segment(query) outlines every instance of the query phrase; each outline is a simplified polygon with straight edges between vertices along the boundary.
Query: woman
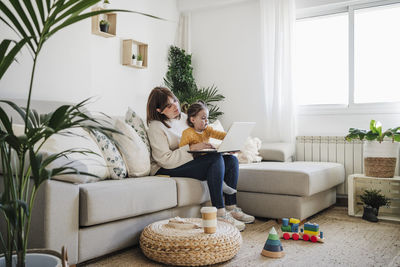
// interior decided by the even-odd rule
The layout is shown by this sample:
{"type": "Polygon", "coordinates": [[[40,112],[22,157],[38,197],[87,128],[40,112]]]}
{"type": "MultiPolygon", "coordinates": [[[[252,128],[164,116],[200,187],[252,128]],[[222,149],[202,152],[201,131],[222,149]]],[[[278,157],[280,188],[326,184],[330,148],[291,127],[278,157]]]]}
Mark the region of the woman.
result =
{"type": "Polygon", "coordinates": [[[147,108],[147,113],[148,135],[152,151],[153,161],[151,175],[167,175],[175,177],[188,177],[200,180],[207,180],[209,190],[212,204],[217,208],[217,216],[229,221],[241,231],[245,228],[244,223],[250,223],[254,222],[254,217],[246,214],[236,206],[236,194],[228,195],[224,195],[222,191],[222,185],[224,180],[228,186],[236,189],[238,178],[238,162],[237,158],[231,155],[211,154],[193,159],[193,156],[187,151],[212,148],[212,145],[208,143],[200,143],[179,147],[180,140],[182,133],[189,126],[186,124],[187,116],[180,111],[180,106],[176,97],[169,89],[161,87],[156,87],[151,92],[148,99],[147,108]]]}

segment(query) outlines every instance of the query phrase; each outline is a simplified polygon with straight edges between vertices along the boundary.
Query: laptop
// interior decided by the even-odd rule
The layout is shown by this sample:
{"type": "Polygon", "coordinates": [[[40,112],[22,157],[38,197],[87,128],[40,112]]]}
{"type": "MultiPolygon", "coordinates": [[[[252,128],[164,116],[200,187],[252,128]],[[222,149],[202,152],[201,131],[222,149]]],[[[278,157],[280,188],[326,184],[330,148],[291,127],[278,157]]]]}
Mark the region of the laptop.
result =
{"type": "Polygon", "coordinates": [[[227,134],[218,148],[219,149],[206,149],[193,151],[187,151],[190,153],[220,153],[233,152],[237,152],[241,150],[248,136],[249,136],[255,125],[255,122],[233,122],[232,126],[228,130],[227,134]]]}

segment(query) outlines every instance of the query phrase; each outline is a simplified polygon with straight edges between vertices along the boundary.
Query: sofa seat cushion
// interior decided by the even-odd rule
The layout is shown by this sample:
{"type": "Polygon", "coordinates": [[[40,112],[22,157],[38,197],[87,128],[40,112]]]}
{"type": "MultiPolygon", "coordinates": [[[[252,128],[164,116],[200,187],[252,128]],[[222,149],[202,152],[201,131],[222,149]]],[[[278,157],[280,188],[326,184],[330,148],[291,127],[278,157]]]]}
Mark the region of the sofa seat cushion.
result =
{"type": "Polygon", "coordinates": [[[177,206],[177,188],[175,180],[161,177],[144,177],[142,178],[120,180],[108,180],[95,183],[80,185],[80,226],[89,226],[154,212],[177,206]]]}
{"type": "Polygon", "coordinates": [[[344,167],[342,164],[326,162],[303,162],[299,161],[295,162],[263,162],[239,165],[239,179],[237,189],[241,191],[276,194],[303,196],[309,196],[326,190],[344,182],[345,174],[344,167]]]}
{"type": "Polygon", "coordinates": [[[177,195],[178,207],[202,204],[210,200],[209,192],[208,188],[207,181],[200,181],[196,179],[190,178],[178,178],[172,177],[176,181],[177,189],[177,195]]]}

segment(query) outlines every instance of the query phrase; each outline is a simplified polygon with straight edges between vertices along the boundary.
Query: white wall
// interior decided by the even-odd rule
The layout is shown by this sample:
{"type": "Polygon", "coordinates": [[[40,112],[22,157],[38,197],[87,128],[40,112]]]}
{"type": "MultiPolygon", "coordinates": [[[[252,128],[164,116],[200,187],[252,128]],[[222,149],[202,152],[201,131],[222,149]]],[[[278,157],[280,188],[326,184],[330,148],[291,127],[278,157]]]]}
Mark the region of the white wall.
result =
{"type": "MultiPolygon", "coordinates": [[[[33,99],[77,102],[95,95],[99,100],[91,105],[91,109],[104,112],[110,115],[123,115],[128,106],[132,106],[141,116],[145,117],[145,108],[148,94],[152,88],[163,83],[163,78],[167,70],[167,61],[168,47],[174,43],[178,18],[179,14],[176,5],[176,0],[112,0],[109,8],[118,8],[139,11],[167,19],[169,21],[162,21],[130,13],[117,13],[117,36],[112,38],[105,38],[91,34],[91,20],[88,19],[63,30],[52,37],[46,44],[39,57],[33,93],[33,99]],[[122,39],[134,39],[148,44],[148,69],[138,69],[122,66],[122,39]]],[[[27,94],[32,63],[29,53],[25,50],[18,57],[19,64],[13,64],[0,82],[0,98],[26,98],[27,94]]],[[[6,38],[12,37],[13,33],[2,24],[0,28],[0,34],[6,38]]]]}
{"type": "Polygon", "coordinates": [[[252,120],[257,122],[253,135],[262,137],[265,126],[265,119],[258,115],[264,113],[265,108],[262,86],[262,69],[260,54],[261,50],[260,29],[259,5],[258,1],[242,1],[230,5],[192,12],[191,31],[192,40],[191,44],[194,73],[197,84],[203,86],[216,85],[218,89],[227,99],[219,105],[224,114],[221,119],[224,126],[228,126],[234,121],[245,121],[252,120]]]}
{"type": "MultiPolygon", "coordinates": [[[[187,1],[180,1],[180,7],[184,10],[191,12],[191,42],[194,73],[198,85],[206,86],[214,83],[222,94],[226,96],[226,101],[219,105],[224,113],[222,120],[223,126],[229,126],[232,121],[243,120],[253,120],[257,122],[253,135],[266,140],[264,131],[267,118],[263,117],[264,109],[264,96],[261,75],[260,15],[259,8],[259,1],[255,0],[242,1],[238,0],[220,0],[215,3],[209,3],[209,8],[192,1],[191,7],[187,1]]],[[[346,135],[350,127],[368,128],[370,119],[380,120],[385,128],[400,126],[400,117],[398,113],[377,114],[370,111],[370,113],[336,114],[321,115],[299,114],[297,122],[298,128],[298,135],[346,135]]],[[[327,4],[338,4],[347,0],[331,0],[327,1],[313,0],[297,0],[300,9],[327,4]]],[[[350,2],[367,2],[365,1],[346,1],[350,2]]]]}

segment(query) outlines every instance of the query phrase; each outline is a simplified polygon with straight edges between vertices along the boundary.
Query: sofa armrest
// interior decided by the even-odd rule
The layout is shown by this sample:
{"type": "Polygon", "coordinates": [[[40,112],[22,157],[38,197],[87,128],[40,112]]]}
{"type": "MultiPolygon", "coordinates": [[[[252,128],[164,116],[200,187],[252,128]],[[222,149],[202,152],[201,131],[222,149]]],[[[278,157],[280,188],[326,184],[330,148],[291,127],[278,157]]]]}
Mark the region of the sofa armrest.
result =
{"type": "Polygon", "coordinates": [[[78,244],[79,222],[79,187],[78,185],[55,180],[50,180],[43,183],[39,189],[33,209],[31,227],[28,247],[33,248],[47,248],[61,252],[61,246],[66,246],[70,264],[75,264],[78,260],[78,244]]]}

